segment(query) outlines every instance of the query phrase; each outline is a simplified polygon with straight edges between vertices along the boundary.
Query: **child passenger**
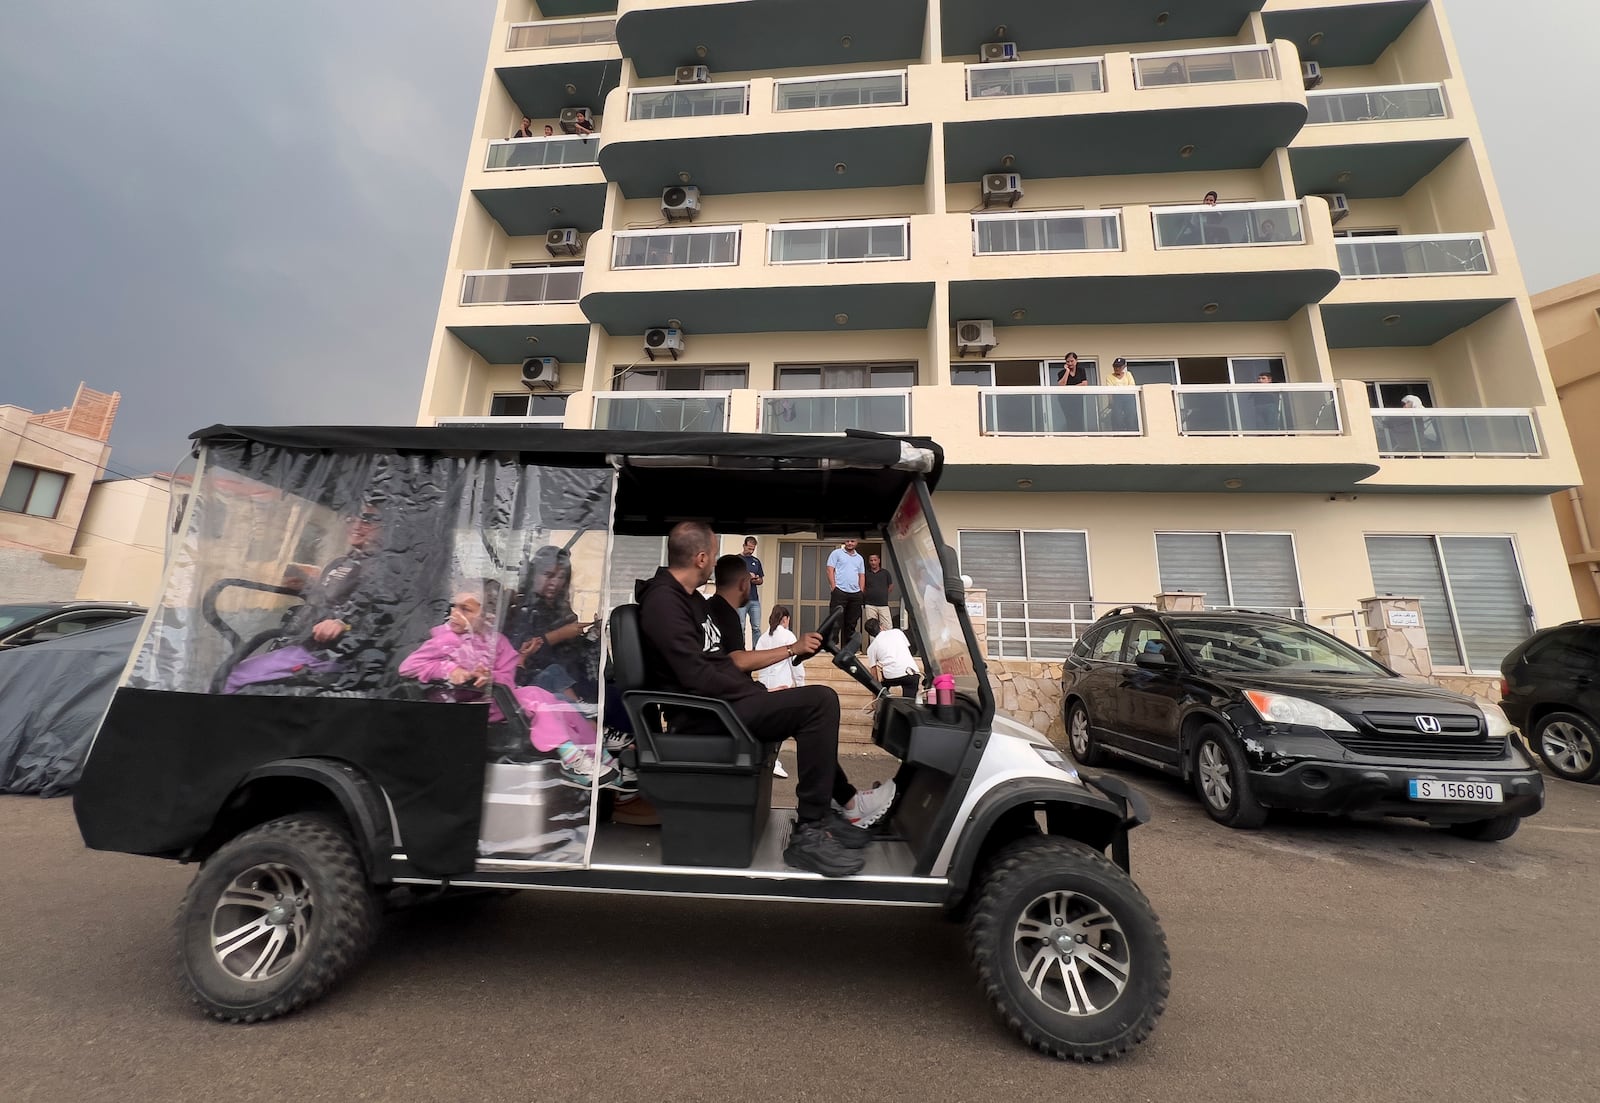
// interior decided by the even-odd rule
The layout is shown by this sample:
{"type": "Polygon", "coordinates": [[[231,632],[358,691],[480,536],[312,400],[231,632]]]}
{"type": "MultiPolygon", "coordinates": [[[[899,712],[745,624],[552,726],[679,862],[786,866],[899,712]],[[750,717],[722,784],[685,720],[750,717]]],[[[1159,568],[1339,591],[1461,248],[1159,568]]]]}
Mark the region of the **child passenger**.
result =
{"type": "Polygon", "coordinates": [[[535,749],[558,755],[565,782],[587,789],[598,772],[600,787],[623,788],[621,774],[612,755],[598,747],[595,725],[579,713],[573,704],[538,686],[516,686],[516,673],[523,660],[507,638],[494,629],[485,616],[479,595],[465,590],[455,594],[445,623],[431,630],[429,639],[403,660],[398,670],[402,676],[437,685],[435,699],[458,701],[489,701],[491,723],[506,720],[488,692],[493,684],[509,686],[530,722],[529,738],[535,749]]]}

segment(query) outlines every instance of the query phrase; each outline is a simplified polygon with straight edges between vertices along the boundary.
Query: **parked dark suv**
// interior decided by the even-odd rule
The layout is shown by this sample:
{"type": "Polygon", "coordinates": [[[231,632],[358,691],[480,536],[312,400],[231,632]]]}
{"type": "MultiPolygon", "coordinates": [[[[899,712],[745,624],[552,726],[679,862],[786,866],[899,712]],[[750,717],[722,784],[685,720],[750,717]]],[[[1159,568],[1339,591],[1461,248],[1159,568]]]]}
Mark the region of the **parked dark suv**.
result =
{"type": "Polygon", "coordinates": [[[1502,708],[1521,731],[1552,773],[1569,780],[1592,783],[1600,777],[1600,684],[1600,622],[1573,622],[1537,632],[1512,651],[1503,661],[1502,708]]]}
{"type": "Polygon", "coordinates": [[[1507,838],[1543,804],[1543,781],[1500,708],[1432,685],[1409,681],[1329,634],[1288,618],[1249,612],[1164,613],[1133,606],[1108,613],[1085,633],[1063,665],[1064,712],[1072,755],[1086,767],[1117,755],[1193,781],[1207,813],[1226,826],[1259,827],[1271,807],[1333,813],[1366,812],[1410,817],[1447,826],[1459,836],[1488,841],[1507,838]]]}
{"type": "Polygon", "coordinates": [[[145,608],[130,602],[68,601],[0,605],[0,650],[51,640],[145,615],[145,608]]]}

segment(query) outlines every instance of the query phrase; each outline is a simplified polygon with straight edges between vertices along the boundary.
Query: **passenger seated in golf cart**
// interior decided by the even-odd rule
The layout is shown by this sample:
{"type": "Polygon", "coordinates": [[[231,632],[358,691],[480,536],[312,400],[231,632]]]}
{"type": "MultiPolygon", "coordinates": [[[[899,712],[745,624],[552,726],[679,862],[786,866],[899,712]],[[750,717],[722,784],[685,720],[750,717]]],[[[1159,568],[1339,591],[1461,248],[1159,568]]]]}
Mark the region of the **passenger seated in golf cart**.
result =
{"type": "MultiPolygon", "coordinates": [[[[944,455],[933,442],[858,434],[834,437],[487,428],[217,426],[199,433],[196,466],[155,607],[87,758],[73,804],[89,847],[202,862],[179,917],[183,975],[197,1002],[216,1018],[253,1021],[294,1011],[348,973],[372,943],[379,901],[390,887],[439,892],[482,887],[924,906],[971,918],[970,942],[988,997],[1029,1043],[1059,1056],[1098,1058],[1125,1051],[1148,1034],[1164,1004],[1169,972],[1161,928],[1128,874],[1127,832],[1148,816],[1138,796],[1114,778],[1083,779],[1044,737],[998,715],[953,552],[941,539],[931,503],[944,455]],[[821,645],[872,697],[872,742],[894,762],[892,784],[856,795],[836,768],[838,700],[817,706],[802,752],[798,808],[774,807],[772,762],[783,723],[772,706],[831,696],[796,688],[770,694],[724,656],[711,665],[696,588],[716,556],[715,532],[791,537],[821,546],[852,536],[881,541],[930,679],[955,680],[954,700],[936,704],[885,695],[860,660],[858,641],[821,645]],[[525,603],[545,548],[564,549],[566,577],[546,595],[564,623],[605,625],[580,702],[609,728],[601,647],[637,741],[625,757],[660,826],[615,822],[599,768],[580,789],[535,747],[499,638],[517,589],[525,603]],[[381,500],[381,538],[359,572],[364,618],[337,680],[283,678],[227,693],[230,674],[304,621],[321,624],[318,569],[352,548],[344,521],[381,500]],[[798,862],[795,841],[814,831],[844,835],[852,803],[871,825],[844,863],[798,862]],[[450,626],[475,596],[484,653],[474,660],[450,626]],[[657,602],[679,622],[660,630],[657,602]],[[469,682],[487,698],[457,700],[469,682]]],[[[771,580],[777,599],[800,581],[780,569],[771,580]]]]}

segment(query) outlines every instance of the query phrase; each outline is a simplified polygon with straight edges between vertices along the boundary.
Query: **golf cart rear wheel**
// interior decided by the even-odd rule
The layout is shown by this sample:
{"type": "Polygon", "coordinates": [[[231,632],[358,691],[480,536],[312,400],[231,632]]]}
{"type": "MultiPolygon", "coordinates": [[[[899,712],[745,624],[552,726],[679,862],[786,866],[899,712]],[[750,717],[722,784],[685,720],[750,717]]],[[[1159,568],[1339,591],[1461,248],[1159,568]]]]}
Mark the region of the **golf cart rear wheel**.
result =
{"type": "Polygon", "coordinates": [[[182,974],[196,1003],[210,1016],[227,1022],[256,1022],[286,1014],[318,998],[357,965],[374,940],[379,910],[355,845],[343,829],[321,817],[299,816],[268,821],[232,839],[203,863],[180,906],[176,924],[182,974]]]}
{"type": "Polygon", "coordinates": [[[1147,899],[1126,874],[1100,854],[1073,840],[1043,835],[1020,839],[999,850],[989,866],[968,923],[968,943],[982,987],[1009,1027],[1031,1047],[1061,1060],[1096,1061],[1123,1054],[1148,1037],[1166,1005],[1170,987],[1170,961],[1164,933],[1147,899]]]}

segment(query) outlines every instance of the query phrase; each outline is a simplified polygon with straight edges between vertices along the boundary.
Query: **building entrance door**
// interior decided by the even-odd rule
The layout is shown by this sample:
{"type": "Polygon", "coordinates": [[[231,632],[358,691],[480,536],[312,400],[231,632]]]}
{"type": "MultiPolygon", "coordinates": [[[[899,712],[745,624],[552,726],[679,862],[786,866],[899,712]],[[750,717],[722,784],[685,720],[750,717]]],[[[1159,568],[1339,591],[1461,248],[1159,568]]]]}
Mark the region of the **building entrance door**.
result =
{"type": "MultiPolygon", "coordinates": [[[[775,586],[770,597],[764,597],[763,616],[770,616],[772,603],[785,604],[794,610],[791,625],[797,634],[814,631],[827,615],[831,590],[828,581],[826,562],[832,551],[840,546],[840,542],[791,539],[779,540],[779,552],[775,586]]],[[[881,541],[858,541],[857,550],[864,561],[873,554],[883,554],[881,541]]],[[[768,570],[772,571],[772,564],[768,561],[768,570]]]]}

